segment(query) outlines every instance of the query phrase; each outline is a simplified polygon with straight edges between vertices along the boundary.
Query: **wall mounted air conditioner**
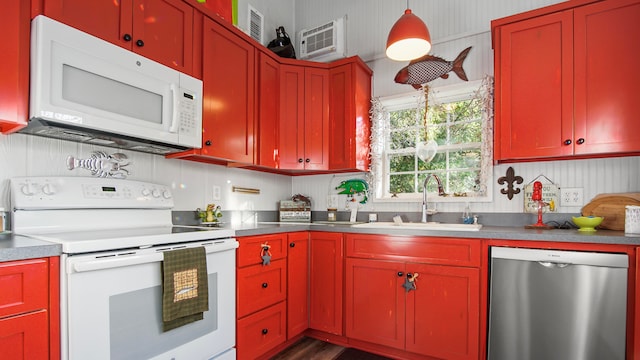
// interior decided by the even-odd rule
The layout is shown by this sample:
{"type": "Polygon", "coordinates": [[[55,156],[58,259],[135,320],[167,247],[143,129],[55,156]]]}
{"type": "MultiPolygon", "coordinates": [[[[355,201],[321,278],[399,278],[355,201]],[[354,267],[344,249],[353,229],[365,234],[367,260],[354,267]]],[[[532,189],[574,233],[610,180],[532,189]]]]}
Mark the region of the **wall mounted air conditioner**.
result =
{"type": "Polygon", "coordinates": [[[346,57],[346,47],[345,18],[338,18],[322,25],[309,29],[303,29],[298,34],[298,46],[300,59],[324,62],[328,62],[346,57]]]}

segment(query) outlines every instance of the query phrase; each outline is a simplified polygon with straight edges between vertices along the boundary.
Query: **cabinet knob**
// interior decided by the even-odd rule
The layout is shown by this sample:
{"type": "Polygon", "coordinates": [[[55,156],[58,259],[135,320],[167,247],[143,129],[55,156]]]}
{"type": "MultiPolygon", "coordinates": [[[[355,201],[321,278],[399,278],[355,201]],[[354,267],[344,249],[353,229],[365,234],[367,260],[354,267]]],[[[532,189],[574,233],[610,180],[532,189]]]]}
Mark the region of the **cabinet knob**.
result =
{"type": "Polygon", "coordinates": [[[303,161],[302,157],[301,159],[300,157],[298,160],[299,163],[302,163],[303,161]]]}
{"type": "Polygon", "coordinates": [[[288,245],[292,248],[295,247],[295,243],[293,242],[292,242],[288,245]]]}
{"type": "Polygon", "coordinates": [[[123,37],[124,40],[127,41],[127,42],[132,40],[132,36],[129,34],[124,34],[123,37]]]}
{"type": "Polygon", "coordinates": [[[144,45],[144,41],[140,39],[139,38],[136,42],[136,45],[139,47],[143,47],[144,45]]]}
{"type": "Polygon", "coordinates": [[[310,163],[310,159],[308,157],[305,161],[306,163],[310,163]]]}
{"type": "Polygon", "coordinates": [[[264,335],[268,334],[268,330],[267,328],[263,328],[265,329],[261,329],[263,330],[261,331],[263,335],[264,335]]]}
{"type": "Polygon", "coordinates": [[[413,277],[413,274],[411,273],[407,273],[406,276],[409,280],[410,279],[413,277]]]}
{"type": "Polygon", "coordinates": [[[397,276],[400,277],[401,277],[405,274],[402,272],[397,272],[397,276]]]}
{"type": "Polygon", "coordinates": [[[571,139],[568,139],[564,141],[564,145],[571,145],[572,142],[571,139]]]}
{"type": "Polygon", "coordinates": [[[268,287],[268,283],[264,282],[266,283],[262,283],[262,288],[267,288],[268,287]]]}
{"type": "Polygon", "coordinates": [[[577,140],[577,144],[581,145],[582,144],[586,141],[585,140],[584,138],[580,138],[577,140]]]}
{"type": "Polygon", "coordinates": [[[212,144],[210,140],[206,140],[205,143],[206,146],[211,146],[211,144],[212,144]]]}

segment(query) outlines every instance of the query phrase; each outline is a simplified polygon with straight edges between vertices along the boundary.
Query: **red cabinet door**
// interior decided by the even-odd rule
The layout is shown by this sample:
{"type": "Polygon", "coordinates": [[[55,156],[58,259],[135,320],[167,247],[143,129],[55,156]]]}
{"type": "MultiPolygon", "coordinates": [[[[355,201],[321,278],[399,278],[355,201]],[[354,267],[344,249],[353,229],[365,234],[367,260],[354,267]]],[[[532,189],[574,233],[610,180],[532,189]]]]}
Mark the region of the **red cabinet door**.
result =
{"type": "Polygon", "coordinates": [[[258,115],[258,135],[257,140],[258,144],[257,159],[256,163],[262,166],[266,166],[272,168],[277,168],[278,160],[278,142],[279,110],[280,88],[279,90],[280,70],[280,65],[276,60],[260,51],[259,54],[258,95],[259,108],[258,115]]]}
{"type": "Polygon", "coordinates": [[[0,13],[0,31],[3,35],[3,55],[0,59],[0,133],[12,133],[26,126],[28,118],[29,67],[30,17],[30,1],[18,0],[4,1],[0,13]]]}
{"type": "Polygon", "coordinates": [[[272,349],[282,343],[286,340],[286,311],[285,302],[281,302],[237,321],[237,360],[253,360],[258,358],[266,352],[272,349]]]}
{"type": "Polygon", "coordinates": [[[310,328],[342,336],[343,330],[342,313],[343,295],[343,233],[317,232],[310,232],[310,319],[309,324],[310,328]]]}
{"type": "Polygon", "coordinates": [[[329,161],[328,154],[329,138],[328,134],[329,109],[328,70],[299,65],[281,65],[280,96],[279,168],[283,169],[296,170],[327,170],[329,161]]]}
{"type": "Polygon", "coordinates": [[[284,169],[299,170],[304,169],[304,145],[305,139],[304,135],[305,127],[304,74],[304,67],[296,65],[281,65],[280,86],[280,105],[279,142],[279,168],[284,169]]]}
{"type": "MultiPolygon", "coordinates": [[[[7,360],[49,360],[49,347],[48,324],[47,310],[43,310],[38,311],[6,318],[0,318],[0,351],[2,359],[7,360]]],[[[52,359],[58,359],[58,354],[52,354],[52,359]]]]}
{"type": "Polygon", "coordinates": [[[572,11],[569,10],[501,26],[499,30],[499,44],[496,50],[496,87],[495,91],[496,105],[496,136],[494,140],[496,151],[495,160],[520,159],[565,156],[573,154],[573,50],[572,11]]]}
{"type": "Polygon", "coordinates": [[[290,339],[300,334],[309,327],[309,233],[305,232],[292,233],[288,234],[288,241],[289,245],[287,263],[288,267],[287,274],[287,338],[290,339]]]}
{"type": "Polygon", "coordinates": [[[415,353],[446,359],[478,359],[479,349],[479,321],[480,277],[478,268],[474,268],[408,263],[405,270],[409,273],[418,274],[416,281],[416,289],[407,293],[406,318],[406,350],[415,353]]]}
{"type": "Polygon", "coordinates": [[[204,22],[203,49],[203,146],[201,150],[201,155],[249,164],[254,164],[254,135],[255,113],[254,108],[255,60],[254,46],[212,20],[205,17],[204,22]]]}
{"type": "Polygon", "coordinates": [[[345,323],[345,334],[348,337],[404,350],[405,342],[405,291],[402,286],[405,279],[405,264],[401,262],[348,258],[346,262],[345,323]]]}
{"type": "Polygon", "coordinates": [[[638,97],[640,49],[636,44],[640,44],[640,0],[612,0],[579,7],[574,10],[575,68],[575,154],[631,152],[640,151],[640,122],[637,115],[638,97]],[[615,65],[612,69],[612,59],[615,65]]]}
{"type": "Polygon", "coordinates": [[[80,0],[47,0],[44,4],[44,12],[47,16],[107,41],[135,52],[173,68],[189,74],[193,74],[193,9],[187,4],[178,0],[123,0],[119,1],[105,0],[90,1],[80,0]]]}
{"type": "Polygon", "coordinates": [[[133,34],[132,47],[134,51],[142,55],[188,74],[193,74],[193,8],[185,2],[178,0],[134,0],[133,13],[133,34]]]}
{"type": "Polygon", "coordinates": [[[328,72],[326,69],[313,68],[306,67],[305,72],[305,82],[304,86],[305,90],[304,99],[305,108],[304,148],[304,167],[308,170],[327,170],[329,163],[329,95],[328,72]]]}
{"type": "Polygon", "coordinates": [[[237,318],[243,317],[271,305],[286,299],[286,260],[278,260],[270,263],[270,265],[258,265],[237,269],[237,277],[238,281],[237,290],[237,318]]]}
{"type": "Polygon", "coordinates": [[[355,57],[350,59],[348,63],[330,68],[329,74],[330,94],[330,119],[329,169],[334,170],[340,170],[351,169],[365,171],[369,169],[370,112],[371,94],[371,71],[359,58],[355,57]]]}

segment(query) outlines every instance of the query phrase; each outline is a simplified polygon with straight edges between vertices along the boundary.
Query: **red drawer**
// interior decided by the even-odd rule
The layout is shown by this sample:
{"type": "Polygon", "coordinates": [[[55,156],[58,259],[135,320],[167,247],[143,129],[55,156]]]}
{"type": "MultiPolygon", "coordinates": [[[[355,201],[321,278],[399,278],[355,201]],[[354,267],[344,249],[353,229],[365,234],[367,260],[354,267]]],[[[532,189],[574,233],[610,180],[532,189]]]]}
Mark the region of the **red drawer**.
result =
{"type": "Polygon", "coordinates": [[[262,264],[262,245],[267,243],[270,247],[271,257],[271,261],[285,258],[287,255],[287,237],[286,232],[282,234],[277,234],[242,237],[238,237],[237,239],[240,245],[237,252],[237,267],[243,267],[258,264],[262,264]]]}
{"type": "Polygon", "coordinates": [[[266,266],[259,265],[243,268],[237,270],[237,317],[240,318],[283,300],[286,298],[286,260],[277,260],[266,266]]]}
{"type": "Polygon", "coordinates": [[[0,306],[0,317],[18,314],[41,309],[46,309],[48,306],[49,277],[48,268],[48,263],[46,259],[32,259],[27,260],[4,262],[0,263],[0,306]]]}
{"type": "Polygon", "coordinates": [[[237,360],[253,360],[282,343],[286,340],[286,301],[282,302],[239,320],[237,323],[237,360]]]}
{"type": "Polygon", "coordinates": [[[399,260],[435,264],[480,267],[481,255],[481,241],[477,239],[449,238],[445,237],[395,236],[360,234],[346,234],[346,253],[348,257],[354,257],[374,259],[399,260]]]}

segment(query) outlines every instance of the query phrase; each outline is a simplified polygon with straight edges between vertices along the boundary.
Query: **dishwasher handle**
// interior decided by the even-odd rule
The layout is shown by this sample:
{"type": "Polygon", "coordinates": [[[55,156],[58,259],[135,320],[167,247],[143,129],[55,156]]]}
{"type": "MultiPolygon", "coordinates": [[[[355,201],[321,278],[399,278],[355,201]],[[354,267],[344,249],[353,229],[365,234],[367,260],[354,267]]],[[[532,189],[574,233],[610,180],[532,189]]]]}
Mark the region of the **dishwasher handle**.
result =
{"type": "Polygon", "coordinates": [[[546,261],[538,261],[539,264],[547,268],[564,268],[572,264],[567,263],[561,263],[546,261]]]}
{"type": "Polygon", "coordinates": [[[568,251],[541,249],[520,248],[500,247],[490,247],[491,259],[502,259],[528,261],[546,263],[581,265],[620,268],[629,268],[629,255],[621,253],[604,253],[596,252],[568,251]]]}

